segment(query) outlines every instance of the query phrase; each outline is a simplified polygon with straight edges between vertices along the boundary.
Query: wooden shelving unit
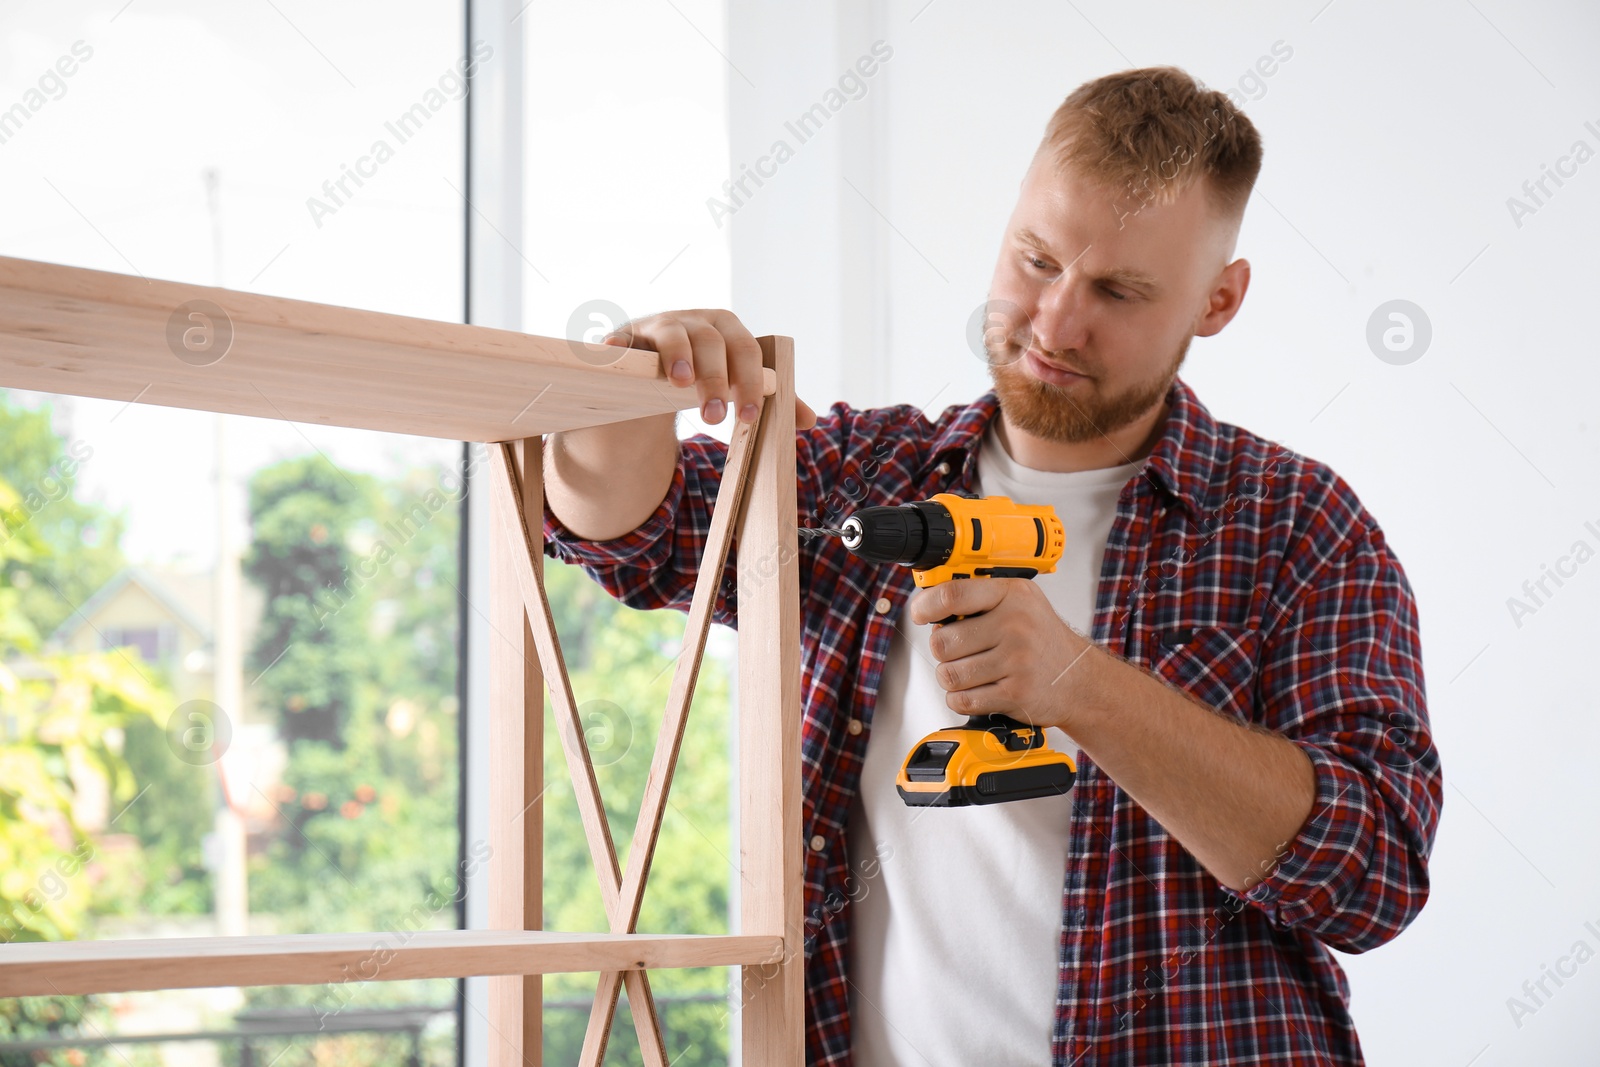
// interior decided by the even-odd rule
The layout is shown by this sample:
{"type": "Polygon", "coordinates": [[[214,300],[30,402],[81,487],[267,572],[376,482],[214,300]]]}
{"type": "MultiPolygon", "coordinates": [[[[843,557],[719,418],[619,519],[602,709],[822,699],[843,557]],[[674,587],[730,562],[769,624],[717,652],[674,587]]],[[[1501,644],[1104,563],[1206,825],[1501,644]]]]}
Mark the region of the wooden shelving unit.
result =
{"type": "Polygon", "coordinates": [[[651,969],[739,965],[744,1063],[766,1067],[800,1067],[803,1061],[803,966],[798,593],[792,340],[762,336],[767,393],[758,422],[734,433],[641,810],[623,876],[543,588],[541,434],[696,407],[696,392],[667,384],[655,354],[0,257],[0,386],[491,444],[493,509],[490,695],[490,929],[0,945],[0,997],[169,988],[490,975],[490,1063],[498,1067],[541,1063],[541,973],[601,971],[581,1063],[599,1065],[620,991],[625,988],[647,1064],[669,1067],[646,973],[651,969]],[[709,627],[718,577],[736,540],[739,590],[739,783],[741,894],[740,934],[727,936],[653,935],[635,929],[709,627]],[[611,930],[600,933],[542,932],[543,705],[547,683],[611,930]]]}

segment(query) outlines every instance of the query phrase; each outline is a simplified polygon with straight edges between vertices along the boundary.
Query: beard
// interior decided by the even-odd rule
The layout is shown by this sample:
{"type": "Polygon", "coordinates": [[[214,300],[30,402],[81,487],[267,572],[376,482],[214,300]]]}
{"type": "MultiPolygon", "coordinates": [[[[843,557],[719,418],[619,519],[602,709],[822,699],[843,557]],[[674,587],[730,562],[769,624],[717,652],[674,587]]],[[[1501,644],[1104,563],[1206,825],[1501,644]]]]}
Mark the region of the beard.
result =
{"type": "Polygon", "coordinates": [[[1002,410],[1014,426],[1034,436],[1054,442],[1079,443],[1110,434],[1136,421],[1164,399],[1188,351],[1193,334],[1186,338],[1163,371],[1149,380],[1135,383],[1118,393],[1106,396],[1099,390],[1097,377],[1063,387],[1035,379],[1021,365],[1021,358],[1031,340],[1021,346],[1005,339],[1000,350],[986,344],[989,354],[988,366],[1002,410]]]}

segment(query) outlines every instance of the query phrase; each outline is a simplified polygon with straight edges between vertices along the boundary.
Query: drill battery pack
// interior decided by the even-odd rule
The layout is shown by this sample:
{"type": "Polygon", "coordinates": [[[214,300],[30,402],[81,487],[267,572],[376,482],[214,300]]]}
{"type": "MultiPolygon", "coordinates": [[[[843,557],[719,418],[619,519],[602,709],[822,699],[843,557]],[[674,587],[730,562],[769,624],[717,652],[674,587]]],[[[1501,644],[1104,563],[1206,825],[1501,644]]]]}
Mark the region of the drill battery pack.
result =
{"type": "Polygon", "coordinates": [[[1077,771],[1072,758],[1045,745],[1044,728],[1022,723],[1001,714],[970,716],[966,724],[930,733],[909,753],[896,780],[897,790],[906,805],[948,807],[989,804],[1064,794],[1071,788],[1077,771]]]}

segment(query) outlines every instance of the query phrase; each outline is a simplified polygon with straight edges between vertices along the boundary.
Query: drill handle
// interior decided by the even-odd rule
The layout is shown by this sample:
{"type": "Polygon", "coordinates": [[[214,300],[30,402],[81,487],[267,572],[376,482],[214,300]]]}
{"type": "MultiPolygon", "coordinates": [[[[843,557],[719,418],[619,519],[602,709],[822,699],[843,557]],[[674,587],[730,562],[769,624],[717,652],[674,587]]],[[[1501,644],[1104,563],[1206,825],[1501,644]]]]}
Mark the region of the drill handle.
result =
{"type": "MultiPolygon", "coordinates": [[[[1028,738],[1025,748],[1043,746],[1043,730],[999,713],[991,713],[977,716],[969,716],[968,728],[995,730],[1009,748],[1014,746],[1016,736],[1028,738]]],[[[1031,580],[1037,576],[1037,569],[1028,567],[996,567],[978,569],[977,573],[984,577],[1017,577],[1031,580]]],[[[961,620],[969,616],[953,614],[933,623],[941,625],[961,620]]]]}
{"type": "MultiPolygon", "coordinates": [[[[991,578],[1022,578],[1032,580],[1038,575],[1038,569],[1030,567],[981,567],[975,569],[974,575],[978,577],[991,578]]],[[[941,625],[960,620],[968,616],[954,614],[937,621],[934,625],[941,625]]],[[[967,576],[958,574],[957,579],[967,576]]]]}

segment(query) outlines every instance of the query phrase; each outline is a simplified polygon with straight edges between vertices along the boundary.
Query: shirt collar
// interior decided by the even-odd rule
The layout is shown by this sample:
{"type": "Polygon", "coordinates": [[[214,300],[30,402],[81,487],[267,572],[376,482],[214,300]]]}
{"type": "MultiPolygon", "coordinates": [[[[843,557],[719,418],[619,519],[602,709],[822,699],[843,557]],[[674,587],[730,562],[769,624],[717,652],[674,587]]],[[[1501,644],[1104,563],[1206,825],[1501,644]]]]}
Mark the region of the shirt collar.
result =
{"type": "MultiPolygon", "coordinates": [[[[1208,512],[1211,481],[1218,443],[1218,427],[1210,412],[1181,377],[1176,376],[1165,398],[1169,407],[1160,438],[1143,464],[1142,473],[1159,489],[1184,506],[1196,523],[1208,512]]],[[[950,416],[936,435],[917,478],[920,484],[932,479],[940,486],[964,485],[976,470],[978,451],[987,428],[999,409],[998,397],[992,389],[950,416]],[[946,471],[939,471],[940,464],[948,464],[946,471]]]]}

